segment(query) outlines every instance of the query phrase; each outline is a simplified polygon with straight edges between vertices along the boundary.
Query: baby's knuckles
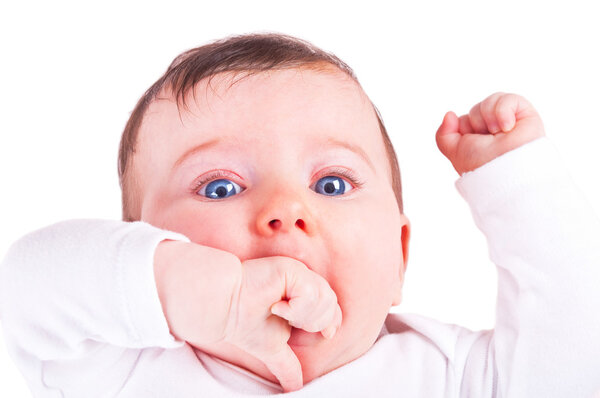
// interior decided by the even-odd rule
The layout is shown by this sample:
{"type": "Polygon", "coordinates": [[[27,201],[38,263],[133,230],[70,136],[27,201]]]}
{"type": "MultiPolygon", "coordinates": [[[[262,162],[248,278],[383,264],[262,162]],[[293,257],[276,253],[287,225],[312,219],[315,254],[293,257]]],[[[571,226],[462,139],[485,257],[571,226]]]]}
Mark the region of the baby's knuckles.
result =
{"type": "Polygon", "coordinates": [[[270,309],[273,304],[285,299],[289,300],[292,313],[295,317],[294,322],[298,324],[312,324],[312,320],[337,302],[335,294],[329,285],[321,276],[307,268],[304,264],[294,259],[282,256],[269,257],[247,260],[242,263],[243,275],[240,289],[239,310],[252,314],[267,316],[271,314],[270,309]]]}
{"type": "Polygon", "coordinates": [[[290,324],[311,332],[318,332],[334,322],[337,299],[334,292],[324,279],[301,263],[293,259],[281,256],[272,257],[253,259],[242,262],[242,280],[238,294],[234,294],[225,340],[248,352],[261,346],[266,351],[270,351],[269,344],[275,344],[279,341],[286,343],[290,333],[290,324]],[[289,298],[290,309],[289,320],[284,320],[273,315],[270,310],[273,304],[289,298]],[[271,340],[260,343],[260,339],[271,340]]]}
{"type": "Polygon", "coordinates": [[[298,360],[287,345],[291,331],[291,327],[287,320],[281,318],[271,314],[270,310],[272,305],[286,298],[291,293],[287,291],[293,287],[305,287],[309,285],[314,288],[320,284],[317,275],[301,263],[293,259],[281,256],[247,260],[242,262],[242,280],[238,291],[234,295],[228,323],[223,341],[236,347],[260,360],[277,377],[284,388],[289,389],[299,388],[297,384],[302,382],[302,376],[298,360]],[[281,353],[286,352],[282,360],[281,353]],[[289,376],[292,381],[286,381],[289,376]]]}
{"type": "Polygon", "coordinates": [[[486,123],[489,132],[494,133],[501,131],[500,124],[496,110],[497,112],[497,107],[500,98],[504,96],[505,94],[501,92],[498,92],[491,95],[480,103],[480,110],[483,118],[486,123]]]}

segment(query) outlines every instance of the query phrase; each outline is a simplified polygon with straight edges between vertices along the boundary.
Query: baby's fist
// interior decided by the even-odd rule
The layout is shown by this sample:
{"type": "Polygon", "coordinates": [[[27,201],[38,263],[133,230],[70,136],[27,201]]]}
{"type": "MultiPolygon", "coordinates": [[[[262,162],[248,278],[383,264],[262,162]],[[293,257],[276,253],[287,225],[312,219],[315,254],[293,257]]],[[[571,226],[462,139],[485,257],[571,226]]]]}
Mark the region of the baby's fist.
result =
{"type": "Polygon", "coordinates": [[[470,110],[469,114],[458,117],[452,112],[447,112],[436,134],[436,141],[439,149],[451,162],[460,176],[465,172],[472,171],[499,156],[545,135],[543,124],[538,114],[531,104],[524,98],[515,94],[508,94],[499,92],[492,95],[476,105],[470,110]]]}

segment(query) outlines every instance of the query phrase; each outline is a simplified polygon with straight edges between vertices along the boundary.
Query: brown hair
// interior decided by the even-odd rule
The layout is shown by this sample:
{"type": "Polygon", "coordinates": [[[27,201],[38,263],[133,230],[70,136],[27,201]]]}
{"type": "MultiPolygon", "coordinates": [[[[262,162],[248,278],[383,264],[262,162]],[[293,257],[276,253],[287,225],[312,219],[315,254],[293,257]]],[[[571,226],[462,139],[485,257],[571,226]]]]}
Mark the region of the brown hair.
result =
{"type": "MultiPolygon", "coordinates": [[[[175,58],[163,76],[150,87],[140,99],[132,112],[123,132],[119,148],[118,167],[119,181],[122,192],[122,217],[124,221],[137,221],[141,219],[140,199],[141,191],[133,169],[133,156],[144,115],[149,105],[163,89],[171,89],[179,106],[180,101],[185,107],[185,97],[201,79],[212,77],[223,72],[245,72],[249,74],[278,69],[307,68],[326,71],[332,65],[349,76],[360,86],[352,69],[337,57],[320,49],[308,42],[288,35],[269,33],[261,33],[229,37],[185,52],[175,58]]],[[[392,185],[400,211],[403,214],[402,194],[400,172],[396,155],[393,146],[385,128],[380,113],[373,104],[391,168],[392,185]]]]}

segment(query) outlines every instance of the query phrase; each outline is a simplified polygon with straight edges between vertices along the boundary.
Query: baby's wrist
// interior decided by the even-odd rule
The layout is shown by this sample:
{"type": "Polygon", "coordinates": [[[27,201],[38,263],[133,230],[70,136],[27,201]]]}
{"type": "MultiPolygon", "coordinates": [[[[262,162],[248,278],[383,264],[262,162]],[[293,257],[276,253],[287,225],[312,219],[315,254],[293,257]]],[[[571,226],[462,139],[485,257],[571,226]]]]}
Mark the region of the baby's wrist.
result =
{"type": "Polygon", "coordinates": [[[234,254],[225,251],[192,243],[175,241],[162,241],[157,247],[155,254],[155,278],[160,302],[171,333],[179,339],[198,344],[209,344],[223,339],[231,305],[231,299],[241,280],[241,262],[234,254]]]}

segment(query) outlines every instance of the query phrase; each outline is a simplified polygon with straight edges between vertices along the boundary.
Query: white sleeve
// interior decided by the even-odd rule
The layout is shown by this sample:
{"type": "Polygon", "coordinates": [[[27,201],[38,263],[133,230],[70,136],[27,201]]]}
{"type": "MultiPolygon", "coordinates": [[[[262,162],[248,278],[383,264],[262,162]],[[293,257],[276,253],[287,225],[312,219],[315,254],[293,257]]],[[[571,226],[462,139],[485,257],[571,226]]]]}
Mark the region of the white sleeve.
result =
{"type": "Polygon", "coordinates": [[[105,343],[126,348],[160,347],[169,348],[184,345],[171,335],[158,298],[153,269],[154,251],[159,242],[165,239],[189,241],[187,237],[177,233],[162,230],[143,222],[128,222],[104,220],[72,220],[58,223],[30,233],[13,244],[0,265],[0,283],[2,327],[11,351],[39,361],[66,359],[83,354],[81,350],[90,342],[105,343]]]}
{"type": "Polygon", "coordinates": [[[480,379],[486,379],[495,397],[589,397],[600,388],[600,264],[600,221],[581,191],[575,186],[562,161],[556,148],[548,138],[544,137],[505,154],[473,172],[463,174],[455,186],[469,204],[476,224],[487,238],[490,258],[496,264],[498,273],[498,290],[495,328],[486,342],[480,341],[473,345],[472,361],[465,366],[462,395],[468,397],[470,386],[478,383],[467,379],[479,373],[480,379]]]}

